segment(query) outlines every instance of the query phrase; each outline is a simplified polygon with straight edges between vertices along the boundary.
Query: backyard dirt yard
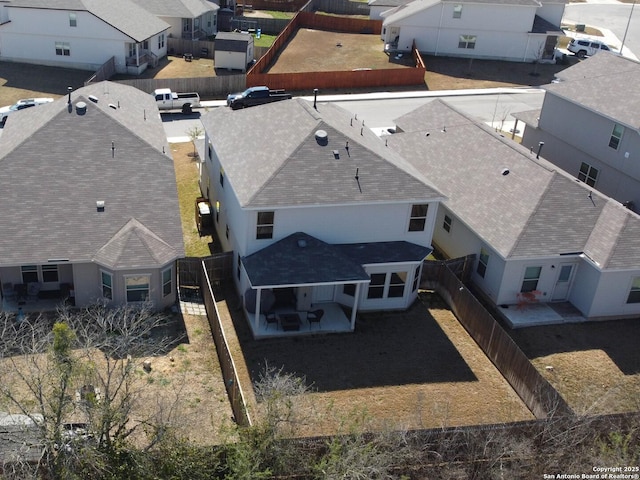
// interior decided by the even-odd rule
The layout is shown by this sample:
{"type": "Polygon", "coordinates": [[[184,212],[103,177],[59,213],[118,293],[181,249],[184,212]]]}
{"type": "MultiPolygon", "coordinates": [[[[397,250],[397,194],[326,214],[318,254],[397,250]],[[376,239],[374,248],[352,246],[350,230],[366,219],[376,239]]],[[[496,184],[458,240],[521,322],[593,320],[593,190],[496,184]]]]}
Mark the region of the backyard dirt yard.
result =
{"type": "Polygon", "coordinates": [[[241,310],[231,310],[241,348],[233,353],[236,366],[254,382],[267,365],[304,379],[311,392],[296,400],[299,424],[297,430],[300,435],[316,435],[345,432],[363,418],[368,428],[412,429],[519,421],[533,418],[528,409],[439,298],[434,303],[432,294],[424,291],[420,296],[432,305],[429,309],[419,300],[407,312],[359,314],[355,333],[276,339],[252,340],[241,310]]]}
{"type": "Polygon", "coordinates": [[[296,31],[266,73],[290,73],[363,69],[381,69],[413,67],[414,63],[411,56],[404,56],[398,60],[385,54],[383,50],[383,43],[378,35],[331,32],[301,28],[296,31]]]}
{"type": "Polygon", "coordinates": [[[598,414],[640,411],[640,354],[638,348],[640,337],[640,318],[627,320],[544,326],[519,329],[510,331],[512,337],[536,367],[563,397],[576,413],[598,414]]]}

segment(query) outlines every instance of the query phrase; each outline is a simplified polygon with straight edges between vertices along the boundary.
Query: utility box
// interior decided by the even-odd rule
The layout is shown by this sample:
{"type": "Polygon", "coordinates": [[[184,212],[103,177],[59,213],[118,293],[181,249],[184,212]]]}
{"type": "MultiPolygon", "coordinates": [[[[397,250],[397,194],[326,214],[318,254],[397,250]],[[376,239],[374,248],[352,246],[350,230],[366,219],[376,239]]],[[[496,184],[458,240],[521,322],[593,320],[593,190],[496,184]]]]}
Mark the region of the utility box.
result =
{"type": "Polygon", "coordinates": [[[200,236],[202,236],[206,234],[212,226],[212,218],[211,207],[210,203],[206,198],[202,197],[197,197],[195,204],[195,218],[198,231],[200,236]]]}

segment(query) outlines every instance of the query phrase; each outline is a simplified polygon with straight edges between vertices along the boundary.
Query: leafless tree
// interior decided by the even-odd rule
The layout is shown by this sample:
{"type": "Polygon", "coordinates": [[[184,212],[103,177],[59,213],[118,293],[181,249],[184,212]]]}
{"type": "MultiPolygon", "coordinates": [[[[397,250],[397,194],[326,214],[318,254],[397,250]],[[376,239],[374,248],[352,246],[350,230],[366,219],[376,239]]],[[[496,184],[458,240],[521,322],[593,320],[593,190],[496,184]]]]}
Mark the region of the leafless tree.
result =
{"type": "Polygon", "coordinates": [[[92,474],[86,469],[94,469],[96,473],[108,465],[108,458],[125,445],[148,449],[158,442],[169,427],[173,409],[172,402],[149,409],[138,409],[144,385],[139,376],[144,359],[167,351],[168,346],[181,339],[168,335],[170,318],[152,312],[149,306],[109,308],[102,304],[79,310],[63,308],[57,314],[20,318],[7,314],[0,315],[0,362],[3,380],[0,386],[0,408],[25,415],[37,428],[43,454],[36,468],[55,478],[73,478],[80,465],[85,476],[92,474]]]}

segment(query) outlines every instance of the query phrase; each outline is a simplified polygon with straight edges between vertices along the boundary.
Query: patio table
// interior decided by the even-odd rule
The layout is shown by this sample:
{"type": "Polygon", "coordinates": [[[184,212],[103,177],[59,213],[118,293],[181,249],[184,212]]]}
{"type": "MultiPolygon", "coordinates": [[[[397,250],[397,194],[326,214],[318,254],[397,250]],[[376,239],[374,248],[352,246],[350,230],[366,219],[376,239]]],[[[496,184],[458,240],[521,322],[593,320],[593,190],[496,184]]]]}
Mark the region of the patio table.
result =
{"type": "Polygon", "coordinates": [[[278,315],[280,322],[281,327],[283,331],[292,331],[299,330],[301,323],[300,316],[296,313],[284,313],[278,315]]]}

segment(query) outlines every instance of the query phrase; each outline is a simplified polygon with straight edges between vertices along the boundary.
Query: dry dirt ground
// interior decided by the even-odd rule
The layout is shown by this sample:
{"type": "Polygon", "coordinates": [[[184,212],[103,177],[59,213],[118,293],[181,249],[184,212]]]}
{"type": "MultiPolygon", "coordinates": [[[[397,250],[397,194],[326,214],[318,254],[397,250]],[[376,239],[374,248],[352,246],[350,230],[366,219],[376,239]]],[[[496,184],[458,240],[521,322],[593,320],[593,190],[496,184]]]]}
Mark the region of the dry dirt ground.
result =
{"type": "Polygon", "coordinates": [[[532,362],[577,413],[601,414],[636,411],[640,411],[640,353],[638,349],[638,343],[640,339],[640,319],[578,324],[555,325],[519,329],[510,331],[512,337],[532,362]]]}
{"type": "Polygon", "coordinates": [[[232,309],[233,323],[239,339],[238,349],[233,353],[236,366],[250,378],[245,383],[256,380],[267,365],[304,379],[311,392],[296,400],[299,417],[298,433],[312,435],[346,432],[358,419],[364,418],[369,427],[380,428],[409,429],[508,422],[533,418],[528,409],[439,298],[434,304],[432,294],[424,292],[420,296],[433,304],[429,309],[419,300],[407,312],[359,314],[353,334],[323,335],[253,341],[241,311],[232,309]]]}
{"type": "MultiPolygon", "coordinates": [[[[132,424],[148,419],[161,418],[170,422],[177,434],[198,444],[209,445],[222,439],[224,434],[222,427],[231,425],[232,414],[228,400],[208,322],[205,316],[173,314],[174,326],[166,333],[171,335],[187,333],[185,337],[168,351],[149,357],[133,359],[135,366],[134,381],[129,391],[135,400],[131,413],[132,424]],[[146,360],[151,361],[151,372],[145,371],[142,364],[146,360]]],[[[25,356],[0,359],[3,387],[11,387],[12,393],[27,399],[24,386],[16,375],[16,371],[24,371],[32,365],[25,356]]],[[[0,411],[17,412],[16,407],[0,398],[0,411]]],[[[84,358],[100,368],[101,352],[95,358],[90,351],[84,358]]],[[[26,408],[34,408],[36,403],[25,399],[26,408]]],[[[76,422],[83,421],[82,417],[74,416],[67,420],[76,422]]]]}

